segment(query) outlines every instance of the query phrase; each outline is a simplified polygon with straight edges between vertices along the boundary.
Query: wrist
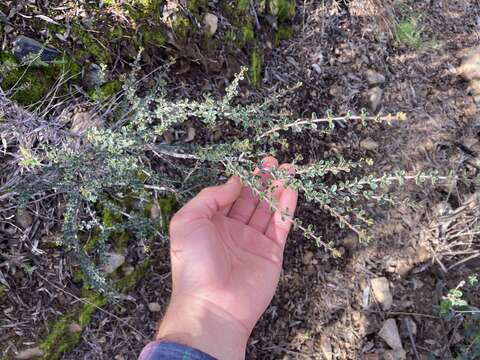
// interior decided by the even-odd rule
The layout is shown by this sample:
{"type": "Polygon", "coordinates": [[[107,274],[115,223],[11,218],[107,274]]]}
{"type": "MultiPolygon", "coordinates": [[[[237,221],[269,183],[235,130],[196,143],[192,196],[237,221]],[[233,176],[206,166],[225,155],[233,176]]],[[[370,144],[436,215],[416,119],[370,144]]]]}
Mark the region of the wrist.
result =
{"type": "Polygon", "coordinates": [[[239,360],[245,358],[246,345],[250,334],[246,328],[230,314],[221,309],[217,306],[205,300],[192,297],[173,297],[159,328],[156,339],[176,342],[202,351],[220,360],[226,359],[239,360]]]}

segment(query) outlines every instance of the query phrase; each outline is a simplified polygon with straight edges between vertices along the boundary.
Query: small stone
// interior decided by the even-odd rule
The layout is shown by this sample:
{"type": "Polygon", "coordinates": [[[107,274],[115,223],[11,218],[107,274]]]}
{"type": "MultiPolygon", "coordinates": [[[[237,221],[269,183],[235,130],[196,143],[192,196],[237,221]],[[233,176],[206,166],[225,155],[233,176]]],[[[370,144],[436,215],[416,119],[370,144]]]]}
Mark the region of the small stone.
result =
{"type": "Polygon", "coordinates": [[[383,359],[386,360],[405,360],[406,358],[406,351],[402,349],[399,349],[395,350],[390,350],[386,351],[383,355],[383,359]]]}
{"type": "Polygon", "coordinates": [[[458,74],[462,76],[468,80],[480,79],[480,46],[472,51],[468,57],[462,62],[462,64],[458,70],[458,74]]]}
{"type": "Polygon", "coordinates": [[[433,213],[438,216],[444,216],[449,214],[454,211],[453,210],[453,209],[449,202],[446,201],[442,201],[433,206],[433,213]]]}
{"type": "Polygon", "coordinates": [[[44,355],[43,351],[38,347],[34,347],[36,348],[32,348],[24,350],[18,353],[15,357],[15,359],[30,359],[40,357],[44,355]]]}
{"type": "Polygon", "coordinates": [[[407,330],[408,333],[408,328],[414,337],[417,335],[417,325],[414,320],[410,317],[406,317],[405,322],[405,326],[408,327],[407,330]]]}
{"type": "Polygon", "coordinates": [[[383,90],[379,87],[377,86],[370,89],[369,89],[368,93],[368,97],[370,109],[374,112],[376,112],[379,108],[381,104],[383,96],[383,90]]]}
{"type": "Polygon", "coordinates": [[[17,60],[21,62],[30,60],[30,56],[34,60],[37,56],[39,60],[45,62],[51,62],[58,58],[60,52],[53,48],[47,47],[35,40],[24,36],[19,36],[14,40],[13,47],[13,53],[17,59],[17,60]]]}
{"type": "Polygon", "coordinates": [[[3,24],[8,24],[8,18],[5,13],[0,10],[0,22],[5,23],[3,24]]]}
{"type": "Polygon", "coordinates": [[[18,225],[23,229],[25,229],[31,226],[34,220],[31,214],[25,209],[18,209],[15,217],[17,225],[18,225]]]}
{"type": "Polygon", "coordinates": [[[316,63],[315,63],[311,65],[313,66],[312,67],[317,74],[321,75],[322,73],[322,69],[320,65],[316,63]]]}
{"type": "Polygon", "coordinates": [[[158,220],[161,216],[162,214],[161,209],[158,203],[155,202],[151,207],[150,212],[150,218],[153,220],[158,220]]]}
{"type": "Polygon", "coordinates": [[[314,253],[310,251],[307,251],[304,255],[302,261],[304,265],[309,265],[311,263],[314,256],[314,253]]]}
{"type": "Polygon", "coordinates": [[[370,138],[369,138],[362,140],[360,143],[360,147],[366,150],[368,150],[372,151],[378,148],[379,146],[379,144],[377,142],[370,138]]]}
{"type": "Polygon", "coordinates": [[[210,36],[214,35],[216,33],[218,26],[218,17],[215,15],[210,13],[206,13],[204,17],[203,21],[206,31],[206,33],[210,36]]]}
{"type": "Polygon", "coordinates": [[[322,352],[323,356],[325,360],[331,360],[333,357],[333,350],[331,342],[329,338],[323,335],[322,335],[320,339],[320,348],[322,352]]]}
{"type": "Polygon", "coordinates": [[[393,300],[392,295],[390,291],[389,284],[388,280],[384,277],[379,277],[371,280],[371,284],[373,293],[377,302],[381,304],[382,308],[386,311],[390,309],[393,304],[393,300]]]}
{"type": "Polygon", "coordinates": [[[402,342],[399,333],[397,325],[395,319],[387,319],[384,323],[378,334],[380,338],[381,338],[394,350],[403,350],[402,342]]]}
{"type": "Polygon", "coordinates": [[[127,276],[133,273],[135,269],[133,266],[129,265],[126,266],[122,268],[125,275],[127,276]]]}
{"type": "Polygon", "coordinates": [[[68,328],[69,332],[73,333],[77,333],[82,332],[83,328],[77,323],[73,322],[68,325],[68,328]]]}
{"type": "Polygon", "coordinates": [[[87,90],[91,90],[97,88],[106,83],[105,71],[97,64],[90,64],[84,68],[82,79],[82,83],[87,90]]]}
{"type": "Polygon", "coordinates": [[[161,307],[159,303],[157,302],[153,302],[148,304],[148,309],[152,312],[159,312],[161,311],[161,307]]]}
{"type": "Polygon", "coordinates": [[[105,263],[103,267],[103,271],[108,274],[112,273],[120,267],[125,261],[125,256],[115,253],[108,253],[106,256],[105,263]]]}
{"type": "Polygon", "coordinates": [[[355,234],[349,234],[351,235],[347,235],[341,242],[343,246],[349,250],[354,250],[359,244],[359,240],[357,235],[355,234]]]}
{"type": "Polygon", "coordinates": [[[188,142],[190,142],[194,140],[196,133],[196,132],[195,128],[190,126],[187,130],[187,137],[185,141],[188,142]]]}
{"type": "Polygon", "coordinates": [[[95,128],[100,128],[103,124],[103,122],[99,116],[92,115],[90,112],[79,112],[74,115],[72,119],[71,132],[75,133],[79,135],[85,133],[88,129],[95,128]]]}
{"type": "Polygon", "coordinates": [[[370,69],[366,71],[366,77],[367,81],[371,86],[378,85],[385,83],[385,76],[373,70],[370,69]]]}

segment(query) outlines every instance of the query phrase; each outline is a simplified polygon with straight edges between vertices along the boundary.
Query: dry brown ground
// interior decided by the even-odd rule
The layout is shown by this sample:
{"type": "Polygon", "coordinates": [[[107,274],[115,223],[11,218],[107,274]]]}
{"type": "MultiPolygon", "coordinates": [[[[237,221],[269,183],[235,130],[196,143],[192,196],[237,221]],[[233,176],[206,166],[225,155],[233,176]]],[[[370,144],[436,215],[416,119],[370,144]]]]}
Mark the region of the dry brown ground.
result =
{"type": "MultiPolygon", "coordinates": [[[[388,10],[380,12],[373,2],[352,0],[347,9],[329,1],[316,0],[299,3],[298,24],[294,37],[266,56],[262,91],[249,93],[250,99],[258,99],[284,88],[295,88],[279,105],[279,110],[298,117],[312,113],[323,114],[328,108],[338,115],[368,107],[366,72],[370,68],[386,76],[380,110],[385,113],[402,111],[408,114],[407,121],[390,126],[374,125],[366,129],[351,124],[340,130],[329,139],[319,138],[313,132],[307,137],[292,137],[291,142],[308,159],[332,158],[340,153],[352,159],[368,156],[375,160],[374,168],[366,170],[378,173],[403,168],[410,173],[433,168],[444,174],[450,170],[474,176],[477,169],[471,164],[480,149],[478,109],[469,93],[468,86],[455,72],[468,50],[479,44],[480,36],[480,3],[476,0],[405,1],[403,11],[397,7],[381,7],[388,10]],[[422,45],[417,50],[395,43],[393,21],[405,15],[405,11],[421,15],[422,45]],[[360,148],[360,140],[370,138],[379,145],[374,151],[360,148]]],[[[376,334],[385,320],[391,318],[396,320],[408,359],[414,359],[414,347],[422,358],[450,359],[454,345],[462,341],[461,323],[452,324],[439,317],[436,307],[445,293],[468,275],[478,270],[479,262],[462,260],[479,251],[479,243],[469,227],[475,226],[479,208],[474,187],[456,181],[433,186],[408,185],[394,188],[397,206],[381,208],[365,204],[377,222],[374,239],[367,245],[360,244],[344,230],[338,229],[327,215],[311,211],[307,206],[302,206],[298,215],[322,228],[323,239],[338,241],[345,253],[340,260],[333,259],[297,233],[291,237],[286,250],[283,276],[275,298],[255,330],[248,347],[249,359],[381,359],[388,347],[376,334]],[[388,277],[393,297],[393,308],[384,312],[371,295],[371,279],[380,276],[388,277]],[[417,330],[411,341],[405,327],[405,318],[414,321],[417,330]]],[[[162,312],[151,314],[146,305],[158,301],[164,311],[170,290],[167,244],[159,243],[154,250],[158,260],[127,301],[120,306],[106,306],[106,312],[97,312],[82,338],[81,344],[62,359],[134,359],[153,334],[162,312]]],[[[3,315],[15,319],[15,323],[0,327],[1,350],[12,350],[16,344],[8,341],[13,337],[21,338],[23,347],[33,346],[42,335],[48,323],[77,303],[78,289],[68,281],[70,263],[57,251],[45,249],[49,262],[32,255],[30,259],[36,268],[32,276],[17,270],[8,300],[0,304],[3,315]]],[[[37,232],[43,225],[42,219],[35,219],[31,232],[37,232]]],[[[475,294],[468,294],[473,305],[480,306],[475,294]]],[[[53,222],[57,214],[47,211],[53,222]]]]}

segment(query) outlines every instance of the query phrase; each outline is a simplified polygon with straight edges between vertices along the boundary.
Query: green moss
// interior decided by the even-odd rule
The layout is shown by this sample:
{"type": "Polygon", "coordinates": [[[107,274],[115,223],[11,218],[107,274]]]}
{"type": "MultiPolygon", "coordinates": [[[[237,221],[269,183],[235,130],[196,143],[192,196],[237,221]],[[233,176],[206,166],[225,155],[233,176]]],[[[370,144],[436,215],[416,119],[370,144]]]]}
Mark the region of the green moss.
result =
{"type": "Polygon", "coordinates": [[[155,46],[161,47],[162,46],[166,43],[166,38],[164,34],[163,30],[162,30],[158,28],[153,28],[155,29],[146,30],[143,34],[143,40],[145,44],[155,46]]]}
{"type": "Polygon", "coordinates": [[[0,301],[2,301],[5,296],[7,288],[5,285],[0,285],[0,301]]]}
{"type": "Polygon", "coordinates": [[[292,19],[295,15],[296,4],[295,0],[272,0],[270,4],[272,14],[276,16],[279,21],[282,22],[292,19]]]}
{"type": "Polygon", "coordinates": [[[178,14],[175,18],[172,25],[173,31],[176,33],[180,40],[185,41],[188,39],[189,34],[192,27],[190,20],[186,17],[182,15],[178,14]]]}
{"type": "Polygon", "coordinates": [[[250,1],[248,0],[238,0],[237,3],[236,9],[238,15],[238,13],[243,14],[247,13],[248,10],[250,5],[250,1]]]}
{"type": "MultiPolygon", "coordinates": [[[[2,52],[0,55],[0,75],[2,88],[7,91],[13,88],[15,88],[12,92],[12,99],[23,105],[29,105],[40,101],[49,91],[58,79],[62,77],[68,78],[72,81],[77,80],[81,71],[81,67],[65,55],[49,64],[39,62],[26,65],[22,65],[17,62],[15,57],[9,52],[2,52]]],[[[66,90],[66,83],[64,85],[66,90]]]]}
{"type": "Polygon", "coordinates": [[[118,281],[116,285],[120,291],[125,293],[130,291],[134,289],[137,284],[146,274],[151,264],[151,259],[147,257],[143,262],[139,264],[131,274],[127,275],[118,281]]]}
{"type": "Polygon", "coordinates": [[[400,21],[397,25],[395,31],[395,37],[397,42],[401,44],[407,45],[409,47],[416,49],[420,48],[422,44],[421,32],[418,27],[418,20],[415,18],[411,18],[406,20],[400,21]]]}
{"type": "Polygon", "coordinates": [[[96,294],[88,290],[84,287],[82,290],[82,296],[85,300],[85,302],[80,309],[69,314],[62,316],[58,321],[51,325],[48,336],[46,338],[39,346],[44,353],[43,360],[56,360],[61,358],[63,354],[71,350],[80,342],[83,331],[91,321],[91,317],[98,307],[106,306],[107,300],[102,295],[96,294]],[[76,323],[81,326],[81,331],[74,332],[70,331],[69,327],[72,323],[76,323]]]}
{"type": "Polygon", "coordinates": [[[96,89],[91,90],[88,94],[93,100],[98,101],[104,101],[116,94],[121,90],[122,86],[123,83],[119,80],[115,80],[108,82],[105,84],[96,89]]]}
{"type": "Polygon", "coordinates": [[[147,19],[153,19],[151,18],[160,19],[161,17],[161,6],[164,2],[164,0],[134,0],[125,5],[127,11],[132,18],[137,21],[143,21],[147,19]]]}
{"type": "Polygon", "coordinates": [[[199,14],[201,9],[204,8],[206,8],[208,4],[208,0],[187,0],[187,9],[194,14],[197,15],[199,14]]]}
{"type": "Polygon", "coordinates": [[[258,87],[260,86],[261,79],[262,63],[263,62],[261,54],[258,53],[257,49],[253,49],[251,56],[250,73],[250,82],[253,86],[258,87]]]}
{"type": "Polygon", "coordinates": [[[124,35],[124,31],[122,27],[118,26],[114,26],[110,28],[108,33],[109,39],[113,41],[120,40],[124,35]]]}
{"type": "Polygon", "coordinates": [[[82,43],[83,47],[77,54],[78,57],[82,57],[87,54],[95,58],[99,62],[105,64],[109,63],[110,59],[110,55],[108,49],[105,47],[96,39],[85,30],[81,28],[79,24],[73,24],[72,29],[72,34],[82,43]]]}
{"type": "Polygon", "coordinates": [[[241,28],[241,36],[238,43],[239,47],[243,48],[254,40],[255,36],[252,22],[249,22],[241,28]]]}
{"type": "Polygon", "coordinates": [[[293,28],[290,26],[280,26],[275,35],[275,44],[277,47],[282,40],[287,40],[293,37],[293,28]]]}

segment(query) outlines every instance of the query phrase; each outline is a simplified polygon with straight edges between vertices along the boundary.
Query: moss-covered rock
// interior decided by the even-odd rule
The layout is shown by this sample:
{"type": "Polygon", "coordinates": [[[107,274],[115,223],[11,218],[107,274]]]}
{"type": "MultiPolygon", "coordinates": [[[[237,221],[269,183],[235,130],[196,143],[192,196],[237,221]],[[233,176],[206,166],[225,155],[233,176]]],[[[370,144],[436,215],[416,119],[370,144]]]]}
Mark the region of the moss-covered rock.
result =
{"type": "Polygon", "coordinates": [[[91,98],[96,101],[104,101],[111,97],[112,96],[118,93],[122,88],[123,83],[119,80],[113,80],[104,84],[98,88],[92,90],[88,93],[91,98]]]}
{"type": "Polygon", "coordinates": [[[7,288],[5,285],[0,284],[0,302],[3,301],[3,297],[4,298],[6,294],[7,288]]]}
{"type": "Polygon", "coordinates": [[[185,16],[181,14],[177,14],[174,19],[172,23],[172,29],[177,36],[181,41],[185,42],[188,40],[190,32],[192,31],[192,25],[190,19],[189,19],[185,16]]]}
{"type": "Polygon", "coordinates": [[[160,47],[166,44],[166,37],[164,33],[164,30],[160,28],[154,28],[152,29],[145,29],[142,31],[143,37],[143,42],[147,45],[155,46],[160,47]]]}
{"type": "MultiPolygon", "coordinates": [[[[81,67],[65,55],[62,55],[59,59],[47,64],[47,63],[38,62],[25,64],[18,63],[14,55],[9,52],[0,52],[0,82],[1,86],[4,91],[10,92],[12,99],[23,105],[29,105],[38,102],[50,91],[55,83],[62,78],[74,81],[79,78],[81,71],[81,67]]],[[[66,87],[66,83],[58,86],[66,87]]]]}
{"type": "Polygon", "coordinates": [[[97,39],[91,35],[88,31],[84,29],[78,24],[73,24],[71,30],[72,34],[82,45],[81,49],[77,50],[76,54],[76,58],[83,60],[86,58],[93,57],[96,61],[103,64],[108,64],[110,60],[110,53],[108,49],[97,39]]]}

